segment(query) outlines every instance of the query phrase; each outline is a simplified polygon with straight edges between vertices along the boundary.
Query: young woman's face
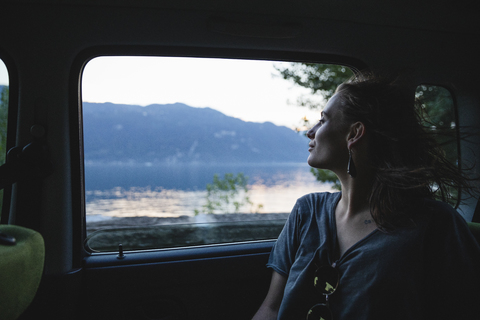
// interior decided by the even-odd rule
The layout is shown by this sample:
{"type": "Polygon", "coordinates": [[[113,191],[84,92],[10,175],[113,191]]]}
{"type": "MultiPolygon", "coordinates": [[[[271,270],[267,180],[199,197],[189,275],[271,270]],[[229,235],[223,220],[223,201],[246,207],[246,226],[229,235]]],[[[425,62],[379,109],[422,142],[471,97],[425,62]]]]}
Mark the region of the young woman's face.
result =
{"type": "Polygon", "coordinates": [[[310,154],[307,161],[311,167],[331,170],[335,172],[337,168],[346,170],[346,164],[348,160],[348,156],[347,139],[350,126],[344,123],[342,113],[342,109],[340,103],[340,96],[334,95],[328,102],[321,114],[322,118],[316,125],[307,132],[307,137],[311,140],[309,144],[309,150],[310,154]]]}

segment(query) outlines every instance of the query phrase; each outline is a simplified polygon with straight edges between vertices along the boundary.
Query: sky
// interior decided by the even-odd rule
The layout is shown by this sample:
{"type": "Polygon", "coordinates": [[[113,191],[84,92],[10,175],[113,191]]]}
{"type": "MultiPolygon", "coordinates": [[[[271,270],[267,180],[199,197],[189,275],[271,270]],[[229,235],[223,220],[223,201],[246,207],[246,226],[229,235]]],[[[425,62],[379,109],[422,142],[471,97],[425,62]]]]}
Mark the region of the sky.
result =
{"type": "Polygon", "coordinates": [[[8,85],[8,75],[6,67],[2,60],[0,58],[0,85],[8,85]]]}
{"type": "MultiPolygon", "coordinates": [[[[151,104],[163,104],[181,102],[193,107],[210,107],[223,113],[246,121],[263,122],[268,121],[291,128],[298,127],[303,117],[313,121],[318,120],[320,116],[319,112],[295,105],[298,96],[310,94],[309,90],[296,86],[290,82],[279,77],[274,65],[279,66],[287,64],[283,62],[220,59],[155,57],[98,57],[87,63],[82,78],[82,97],[84,102],[109,102],[121,104],[131,104],[145,106],[151,104]]],[[[8,84],[5,66],[0,62],[0,84],[8,84]]]]}
{"type": "Polygon", "coordinates": [[[148,57],[102,57],[91,60],[86,66],[83,75],[82,97],[85,102],[106,102],[143,105],[181,102],[193,107],[210,107],[223,113],[246,121],[263,122],[267,121],[293,128],[299,124],[302,117],[315,120],[320,117],[319,112],[295,105],[297,98],[303,94],[309,94],[308,90],[298,87],[279,77],[274,65],[281,66],[280,62],[241,60],[193,58],[148,57]]]}

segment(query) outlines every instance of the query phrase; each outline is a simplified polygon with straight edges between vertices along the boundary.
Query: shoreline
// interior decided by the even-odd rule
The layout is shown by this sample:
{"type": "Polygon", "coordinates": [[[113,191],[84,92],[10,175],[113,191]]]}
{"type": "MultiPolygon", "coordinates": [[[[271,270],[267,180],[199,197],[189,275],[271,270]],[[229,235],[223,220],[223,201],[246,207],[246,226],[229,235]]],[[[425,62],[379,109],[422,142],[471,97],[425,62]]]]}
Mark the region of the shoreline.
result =
{"type": "Polygon", "coordinates": [[[164,225],[185,224],[209,224],[229,222],[261,221],[270,220],[286,220],[289,214],[290,213],[242,213],[220,214],[204,214],[202,213],[195,216],[190,216],[184,215],[176,217],[151,217],[147,216],[131,217],[110,217],[104,220],[92,221],[86,223],[87,233],[89,233],[104,229],[111,229],[135,227],[140,227],[164,225]]]}

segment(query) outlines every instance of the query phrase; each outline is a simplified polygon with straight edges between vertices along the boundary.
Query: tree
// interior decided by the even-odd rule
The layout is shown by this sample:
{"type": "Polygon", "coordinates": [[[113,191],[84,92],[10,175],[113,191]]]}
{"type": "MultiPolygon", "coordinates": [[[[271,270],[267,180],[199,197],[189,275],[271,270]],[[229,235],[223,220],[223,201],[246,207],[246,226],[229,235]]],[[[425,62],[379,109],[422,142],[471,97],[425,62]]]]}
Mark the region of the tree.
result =
{"type": "MultiPolygon", "coordinates": [[[[291,63],[289,67],[281,68],[275,67],[283,79],[290,81],[297,85],[311,90],[311,96],[306,97],[302,96],[297,99],[297,104],[303,106],[313,109],[322,109],[328,99],[332,97],[337,87],[354,75],[349,68],[337,65],[305,63],[291,63]],[[314,100],[315,94],[319,94],[323,99],[319,102],[314,100]]],[[[418,85],[415,95],[421,100],[422,109],[424,114],[423,125],[433,132],[437,141],[445,151],[448,160],[457,165],[458,160],[456,126],[453,101],[450,92],[444,88],[431,85],[418,85]]],[[[311,171],[315,176],[318,181],[332,183],[334,189],[340,190],[341,186],[335,174],[329,170],[325,170],[312,168],[311,171]]],[[[303,126],[309,127],[312,125],[308,119],[302,118],[303,126]]],[[[456,193],[455,190],[450,193],[456,193]]]]}
{"type": "Polygon", "coordinates": [[[295,84],[311,90],[311,96],[305,97],[306,96],[299,97],[297,101],[298,105],[308,107],[312,109],[319,109],[323,108],[323,103],[332,97],[337,87],[355,74],[350,69],[344,66],[327,64],[301,63],[291,63],[289,68],[283,68],[275,67],[276,70],[280,72],[281,77],[286,80],[293,81],[295,84]],[[320,94],[323,98],[323,102],[320,102],[313,100],[313,95],[320,94]]]}
{"type": "MultiPolygon", "coordinates": [[[[250,206],[250,210],[251,212],[254,206],[247,194],[249,190],[247,185],[248,179],[243,173],[239,173],[235,176],[231,173],[225,173],[224,179],[220,179],[217,174],[213,175],[213,184],[207,184],[207,192],[206,199],[207,203],[203,206],[201,212],[209,214],[218,213],[238,213],[240,209],[245,206],[250,206]]],[[[260,204],[256,209],[256,213],[264,206],[260,204]]],[[[197,216],[201,211],[196,209],[194,212],[197,216]]]]}

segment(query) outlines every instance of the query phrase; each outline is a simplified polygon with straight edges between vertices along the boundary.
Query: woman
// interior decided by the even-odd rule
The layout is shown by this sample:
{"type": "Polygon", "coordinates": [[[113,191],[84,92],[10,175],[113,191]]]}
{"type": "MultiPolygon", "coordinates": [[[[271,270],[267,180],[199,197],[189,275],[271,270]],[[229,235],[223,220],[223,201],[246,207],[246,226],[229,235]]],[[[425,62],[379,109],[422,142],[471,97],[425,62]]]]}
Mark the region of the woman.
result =
{"type": "Polygon", "coordinates": [[[322,113],[322,118],[307,134],[310,140],[308,164],[313,167],[331,170],[339,177],[342,193],[318,193],[306,195],[298,200],[272,252],[267,266],[274,269],[269,293],[253,319],[480,319],[480,312],[474,313],[480,290],[480,248],[469,231],[465,222],[453,208],[443,202],[432,200],[439,194],[446,199],[448,186],[468,188],[468,178],[447,161],[432,137],[422,127],[413,96],[396,83],[369,76],[359,76],[338,87],[335,94],[328,102],[322,113]]]}

